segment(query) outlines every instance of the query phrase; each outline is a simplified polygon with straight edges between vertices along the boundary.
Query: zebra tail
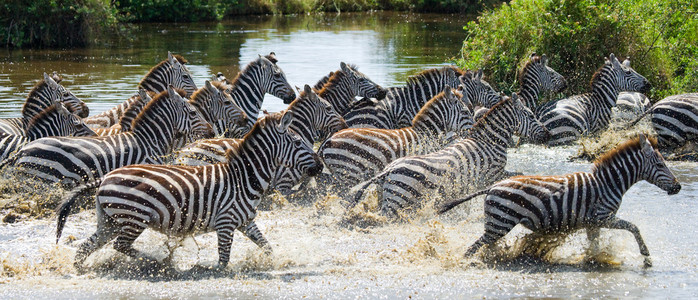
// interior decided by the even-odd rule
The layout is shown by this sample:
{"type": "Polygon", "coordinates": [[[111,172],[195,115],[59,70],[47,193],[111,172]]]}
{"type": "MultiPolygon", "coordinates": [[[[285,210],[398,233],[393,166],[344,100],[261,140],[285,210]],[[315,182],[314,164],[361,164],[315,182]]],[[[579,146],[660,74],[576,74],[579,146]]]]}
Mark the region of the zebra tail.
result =
{"type": "Polygon", "coordinates": [[[629,123],[629,125],[625,128],[626,130],[634,126],[648,114],[652,113],[654,106],[652,106],[635,119],[629,123]]]}
{"type": "Polygon", "coordinates": [[[375,184],[381,184],[382,180],[384,176],[383,174],[379,174],[379,175],[373,177],[367,180],[356,185],[349,190],[352,191],[356,191],[353,200],[350,204],[349,208],[353,208],[354,206],[360,202],[363,197],[364,192],[370,185],[375,184]]]}
{"type": "Polygon", "coordinates": [[[481,195],[486,194],[489,192],[489,188],[487,189],[481,190],[479,191],[466,196],[465,198],[459,199],[445,204],[441,206],[438,210],[437,214],[442,214],[461,204],[474,198],[481,195]]]}
{"type": "Polygon", "coordinates": [[[88,190],[97,188],[101,183],[101,178],[92,182],[77,187],[71,191],[68,195],[61,203],[57,208],[56,212],[58,216],[57,221],[56,244],[60,238],[67,218],[71,210],[71,208],[79,196],[84,194],[88,190]]]}

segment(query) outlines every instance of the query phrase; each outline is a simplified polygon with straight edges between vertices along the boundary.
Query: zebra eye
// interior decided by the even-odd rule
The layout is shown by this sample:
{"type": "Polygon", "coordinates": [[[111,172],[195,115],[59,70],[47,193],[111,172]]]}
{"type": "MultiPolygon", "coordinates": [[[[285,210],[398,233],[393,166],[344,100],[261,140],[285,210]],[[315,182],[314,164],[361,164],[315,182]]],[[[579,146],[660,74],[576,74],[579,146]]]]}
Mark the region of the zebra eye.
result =
{"type": "Polygon", "coordinates": [[[183,74],[182,76],[184,79],[188,79],[191,77],[187,74],[183,74]]]}

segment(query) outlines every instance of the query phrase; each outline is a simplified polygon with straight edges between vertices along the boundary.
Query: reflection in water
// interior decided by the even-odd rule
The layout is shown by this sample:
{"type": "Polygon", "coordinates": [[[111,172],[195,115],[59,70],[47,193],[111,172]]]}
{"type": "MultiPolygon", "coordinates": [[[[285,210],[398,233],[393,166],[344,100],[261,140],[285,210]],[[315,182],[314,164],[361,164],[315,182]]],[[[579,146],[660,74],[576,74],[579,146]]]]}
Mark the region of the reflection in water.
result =
{"type": "MultiPolygon", "coordinates": [[[[324,75],[339,68],[340,60],[358,65],[362,72],[384,87],[402,84],[406,77],[428,67],[442,64],[451,57],[457,54],[465,34],[461,27],[467,21],[457,16],[430,14],[381,13],[352,13],[290,16],[250,16],[218,23],[172,24],[142,24],[137,28],[134,42],[114,41],[110,46],[65,50],[16,50],[0,60],[0,117],[18,116],[26,95],[43,72],[57,71],[64,76],[64,85],[89,104],[92,114],[99,113],[126,99],[136,91],[137,84],[150,68],[165,58],[168,50],[182,55],[189,60],[189,68],[199,86],[217,72],[222,72],[229,78],[233,78],[241,66],[254,59],[259,54],[276,53],[281,67],[292,85],[301,87],[305,84],[313,84],[324,75]]],[[[285,107],[280,99],[267,95],[263,108],[277,112],[285,107]]]]}

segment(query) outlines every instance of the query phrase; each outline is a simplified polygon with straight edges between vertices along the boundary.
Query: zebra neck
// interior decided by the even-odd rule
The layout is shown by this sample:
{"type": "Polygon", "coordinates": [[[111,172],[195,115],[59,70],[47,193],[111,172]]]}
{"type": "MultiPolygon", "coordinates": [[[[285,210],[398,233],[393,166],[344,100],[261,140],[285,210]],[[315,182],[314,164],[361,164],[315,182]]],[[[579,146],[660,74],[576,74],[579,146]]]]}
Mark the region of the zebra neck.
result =
{"type": "Polygon", "coordinates": [[[152,70],[146,74],[139,84],[139,86],[150,92],[159,93],[167,90],[167,86],[171,79],[173,71],[173,67],[168,61],[157,68],[152,70]]]}
{"type": "Polygon", "coordinates": [[[232,90],[231,95],[235,102],[244,110],[252,124],[256,122],[266,91],[260,84],[260,80],[254,77],[254,72],[248,69],[245,73],[241,73],[232,84],[232,90]]]}
{"type": "MultiPolygon", "coordinates": [[[[170,152],[173,148],[175,141],[174,123],[171,116],[166,112],[163,112],[164,108],[162,107],[152,107],[150,111],[142,112],[143,114],[147,114],[133,124],[132,133],[140,143],[151,151],[151,155],[164,155],[170,152]]],[[[131,134],[127,132],[126,134],[131,134]]]]}
{"type": "Polygon", "coordinates": [[[314,125],[314,121],[310,120],[308,114],[312,116],[317,114],[310,109],[311,108],[301,109],[298,107],[292,107],[288,110],[294,112],[292,121],[289,127],[291,129],[301,136],[302,139],[311,145],[313,144],[316,139],[320,137],[320,133],[314,125]]]}
{"type": "Polygon", "coordinates": [[[592,109],[597,108],[601,108],[605,111],[607,109],[609,113],[612,107],[616,106],[616,102],[619,92],[615,87],[613,80],[610,75],[605,73],[609,72],[604,69],[593,81],[591,87],[591,94],[589,98],[590,103],[588,103],[592,109]]]}
{"type": "Polygon", "coordinates": [[[533,81],[524,77],[521,87],[520,91],[517,92],[517,95],[521,98],[523,103],[533,111],[538,105],[537,104],[539,96],[539,86],[534,82],[530,82],[533,81]]]}
{"type": "Polygon", "coordinates": [[[332,106],[340,115],[344,115],[347,111],[348,107],[354,102],[355,94],[356,94],[349,85],[348,83],[343,80],[338,84],[334,84],[330,86],[321,90],[318,96],[328,101],[332,106]]]}
{"type": "Polygon", "coordinates": [[[260,155],[255,149],[264,149],[265,146],[254,141],[243,141],[237,154],[229,158],[229,165],[232,171],[237,173],[236,180],[236,184],[241,187],[245,187],[247,193],[249,193],[248,197],[253,196],[260,199],[270,187],[270,183],[277,168],[273,161],[268,157],[272,157],[271,153],[266,153],[266,155],[260,155]]]}
{"type": "Polygon", "coordinates": [[[475,124],[471,130],[470,138],[485,141],[495,145],[500,146],[505,148],[512,135],[514,128],[512,117],[513,113],[509,112],[514,108],[504,106],[500,104],[492,109],[475,124]]]}
{"type": "Polygon", "coordinates": [[[212,111],[211,106],[211,102],[210,95],[200,95],[196,101],[190,100],[189,103],[196,108],[198,112],[202,114],[203,118],[210,124],[212,125],[215,132],[218,135],[222,134],[225,129],[223,124],[222,119],[215,119],[211,114],[212,111]]]}
{"type": "Polygon", "coordinates": [[[59,95],[51,90],[48,86],[44,84],[44,86],[33,92],[28,97],[23,106],[22,111],[23,124],[26,129],[26,126],[33,117],[37,115],[52,104],[52,99],[59,99],[59,95]]]}
{"type": "Polygon", "coordinates": [[[640,180],[638,168],[629,161],[623,161],[623,158],[616,157],[609,161],[594,167],[593,174],[597,180],[599,187],[600,196],[597,205],[597,214],[608,216],[616,212],[626,191],[634,184],[640,180]]]}

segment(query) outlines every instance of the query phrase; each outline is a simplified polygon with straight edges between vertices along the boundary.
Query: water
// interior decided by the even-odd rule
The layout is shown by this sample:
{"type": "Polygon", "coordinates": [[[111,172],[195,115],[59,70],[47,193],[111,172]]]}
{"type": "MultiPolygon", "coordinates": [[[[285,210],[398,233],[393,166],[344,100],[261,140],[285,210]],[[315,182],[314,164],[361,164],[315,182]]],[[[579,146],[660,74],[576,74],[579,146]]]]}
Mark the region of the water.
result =
{"type": "MultiPolygon", "coordinates": [[[[70,216],[60,243],[55,245],[55,217],[30,216],[13,223],[0,223],[0,298],[115,298],[260,298],[387,298],[562,297],[599,298],[612,297],[698,297],[696,219],[698,188],[698,164],[672,161],[668,163],[684,186],[678,195],[672,196],[645,182],[637,183],[626,195],[617,215],[638,225],[653,257],[654,267],[645,270],[632,234],[621,231],[602,230],[600,249],[591,252],[603,265],[584,264],[587,246],[584,234],[575,233],[543,259],[507,258],[520,246],[526,231],[520,228],[511,233],[494,253],[481,259],[462,260],[463,251],[483,233],[482,198],[437,218],[428,209],[419,213],[412,222],[401,224],[380,224],[363,228],[344,225],[348,214],[368,219],[374,215],[361,210],[346,212],[332,195],[319,198],[314,205],[294,205],[276,196],[271,210],[261,211],[256,221],[274,248],[274,256],[266,257],[248,239],[236,235],[229,267],[223,272],[190,274],[185,271],[198,263],[204,264],[217,260],[215,235],[211,233],[184,240],[180,248],[160,234],[147,232],[137,240],[135,247],[163,260],[171,250],[174,269],[148,268],[105,247],[87,260],[92,270],[81,276],[71,267],[76,246],[95,231],[95,218],[91,210],[70,216]]],[[[315,16],[277,17],[247,17],[221,24],[143,25],[134,44],[114,43],[112,47],[64,51],[14,51],[0,62],[0,93],[2,116],[16,116],[25,96],[41,72],[57,70],[66,76],[64,84],[88,103],[94,114],[120,102],[134,91],[138,80],[149,68],[163,58],[167,49],[187,57],[197,84],[219,70],[232,78],[241,64],[274,50],[291,84],[313,83],[344,61],[357,64],[365,74],[384,86],[398,85],[406,76],[427,67],[439,65],[456,53],[464,36],[461,17],[383,13],[315,16]]],[[[579,147],[546,148],[527,145],[509,151],[509,170],[532,174],[560,174],[591,169],[588,163],[567,161],[579,147]]],[[[284,108],[279,98],[265,98],[265,107],[272,111],[284,108]]]]}

